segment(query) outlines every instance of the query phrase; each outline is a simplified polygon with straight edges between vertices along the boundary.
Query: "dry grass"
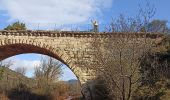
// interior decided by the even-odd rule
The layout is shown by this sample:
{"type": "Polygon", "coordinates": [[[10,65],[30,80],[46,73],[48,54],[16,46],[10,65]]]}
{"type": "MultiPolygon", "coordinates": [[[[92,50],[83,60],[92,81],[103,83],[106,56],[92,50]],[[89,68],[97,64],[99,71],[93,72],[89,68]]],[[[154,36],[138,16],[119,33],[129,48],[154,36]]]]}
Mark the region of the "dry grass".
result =
{"type": "Polygon", "coordinates": [[[4,93],[0,93],[0,100],[9,100],[9,99],[4,93]]]}

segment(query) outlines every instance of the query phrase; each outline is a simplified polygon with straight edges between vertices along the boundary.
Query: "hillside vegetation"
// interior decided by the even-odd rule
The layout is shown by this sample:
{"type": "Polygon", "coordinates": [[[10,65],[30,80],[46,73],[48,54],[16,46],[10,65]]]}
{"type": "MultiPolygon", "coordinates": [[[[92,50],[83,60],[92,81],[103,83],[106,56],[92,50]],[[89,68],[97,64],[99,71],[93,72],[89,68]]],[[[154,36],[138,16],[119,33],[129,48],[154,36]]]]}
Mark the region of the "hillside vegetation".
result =
{"type": "Polygon", "coordinates": [[[72,98],[79,98],[81,97],[80,86],[79,82],[77,80],[63,81],[58,81],[48,84],[44,84],[47,82],[41,81],[42,84],[40,85],[38,80],[35,78],[29,78],[25,76],[24,75],[12,70],[7,67],[0,67],[0,100],[64,100],[68,98],[70,96],[72,96],[72,98]]]}

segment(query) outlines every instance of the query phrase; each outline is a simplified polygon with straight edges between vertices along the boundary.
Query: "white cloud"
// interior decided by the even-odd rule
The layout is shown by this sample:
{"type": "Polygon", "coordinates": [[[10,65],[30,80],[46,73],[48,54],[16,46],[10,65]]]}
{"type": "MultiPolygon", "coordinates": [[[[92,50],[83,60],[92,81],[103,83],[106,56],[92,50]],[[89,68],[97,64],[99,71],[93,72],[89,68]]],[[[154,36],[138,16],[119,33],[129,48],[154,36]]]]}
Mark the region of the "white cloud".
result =
{"type": "Polygon", "coordinates": [[[3,63],[4,64],[8,64],[8,62],[9,62],[13,65],[9,67],[10,69],[15,70],[17,68],[23,68],[23,66],[26,70],[26,76],[29,77],[33,77],[34,75],[35,67],[38,67],[39,63],[40,65],[40,60],[31,60],[19,59],[14,56],[15,57],[11,57],[9,58],[4,60],[3,63]]]}
{"type": "MultiPolygon", "coordinates": [[[[9,62],[13,65],[9,67],[11,68],[10,69],[14,70],[19,67],[24,68],[22,67],[26,68],[26,76],[31,77],[35,76],[34,75],[35,67],[37,67],[40,63],[40,59],[34,60],[30,60],[21,58],[21,59],[18,57],[21,56],[20,57],[23,55],[21,55],[17,56],[14,56],[6,59],[2,61],[4,62],[1,63],[6,64],[10,63],[9,62]]],[[[76,77],[72,71],[66,66],[65,65],[61,68],[63,69],[63,74],[61,78],[60,76],[60,80],[64,80],[66,81],[72,79],[76,79],[76,77]]],[[[40,58],[43,57],[48,57],[44,55],[36,55],[40,57],[40,58]]]]}
{"type": "Polygon", "coordinates": [[[28,70],[26,71],[30,71],[34,70],[34,68],[38,66],[40,63],[40,61],[38,60],[27,60],[15,59],[14,62],[13,66],[11,66],[11,70],[12,69],[19,67],[24,67],[28,70]]]}
{"type": "Polygon", "coordinates": [[[33,72],[35,68],[36,67],[40,64],[40,60],[30,60],[18,59],[15,57],[10,58],[6,59],[2,62],[5,63],[11,62],[12,64],[12,66],[10,66],[10,69],[14,70],[19,67],[24,68],[22,67],[26,68],[27,72],[33,72]]]}
{"type": "Polygon", "coordinates": [[[11,21],[18,20],[22,21],[26,23],[46,23],[46,24],[50,23],[54,23],[59,25],[64,24],[72,24],[81,23],[87,21],[94,16],[99,13],[101,13],[101,10],[107,7],[111,7],[112,3],[113,0],[0,0],[0,9],[6,10],[10,17],[10,19],[11,21]]]}

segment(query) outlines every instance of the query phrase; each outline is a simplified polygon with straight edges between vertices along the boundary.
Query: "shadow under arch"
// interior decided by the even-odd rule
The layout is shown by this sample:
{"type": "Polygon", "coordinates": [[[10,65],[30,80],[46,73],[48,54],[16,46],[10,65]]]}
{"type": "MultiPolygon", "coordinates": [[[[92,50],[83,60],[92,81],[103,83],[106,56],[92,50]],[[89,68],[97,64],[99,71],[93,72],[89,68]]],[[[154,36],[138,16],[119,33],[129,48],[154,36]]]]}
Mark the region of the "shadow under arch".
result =
{"type": "Polygon", "coordinates": [[[61,58],[57,55],[58,54],[53,52],[53,51],[46,49],[48,48],[43,48],[39,46],[37,46],[30,44],[22,44],[16,43],[18,44],[9,44],[1,46],[0,47],[0,61],[1,61],[10,57],[21,54],[25,54],[32,53],[41,54],[49,56],[58,60],[68,67],[74,74],[78,80],[78,81],[80,85],[81,87],[82,85],[82,84],[79,79],[79,76],[75,73],[73,69],[71,69],[71,67],[61,58]]]}

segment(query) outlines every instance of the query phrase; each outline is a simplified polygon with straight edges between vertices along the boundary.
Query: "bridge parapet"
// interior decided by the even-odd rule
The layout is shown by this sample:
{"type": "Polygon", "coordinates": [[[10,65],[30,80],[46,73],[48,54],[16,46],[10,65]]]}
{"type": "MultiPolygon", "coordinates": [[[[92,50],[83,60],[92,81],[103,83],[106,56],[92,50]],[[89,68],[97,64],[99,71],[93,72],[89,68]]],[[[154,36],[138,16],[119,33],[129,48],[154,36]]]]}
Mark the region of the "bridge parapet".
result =
{"type": "Polygon", "coordinates": [[[40,36],[57,37],[69,37],[86,38],[91,38],[95,37],[106,38],[112,37],[117,38],[128,38],[126,37],[135,38],[148,38],[152,39],[165,37],[164,36],[164,35],[160,33],[145,33],[141,32],[133,33],[124,33],[116,32],[118,33],[112,32],[102,32],[98,33],[86,31],[34,31],[28,30],[24,31],[20,30],[21,31],[13,30],[8,31],[6,30],[1,30],[0,33],[0,35],[11,36],[9,35],[16,36],[36,36],[36,37],[40,36]]]}

